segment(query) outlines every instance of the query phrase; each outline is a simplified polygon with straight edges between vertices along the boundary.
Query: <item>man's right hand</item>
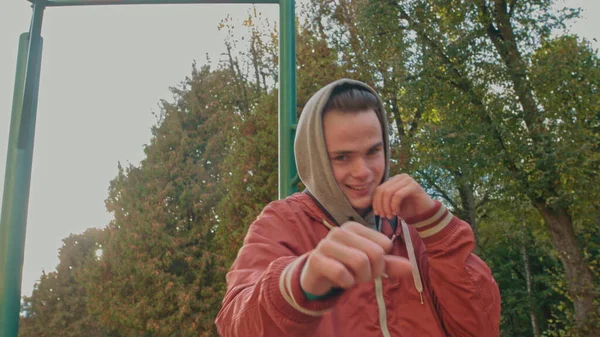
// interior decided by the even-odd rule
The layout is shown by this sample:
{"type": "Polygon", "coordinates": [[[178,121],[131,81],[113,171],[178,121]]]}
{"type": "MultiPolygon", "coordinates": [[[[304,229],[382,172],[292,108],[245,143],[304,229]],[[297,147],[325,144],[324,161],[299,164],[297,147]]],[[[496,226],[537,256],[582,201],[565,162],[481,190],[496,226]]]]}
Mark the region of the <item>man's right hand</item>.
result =
{"type": "Polygon", "coordinates": [[[369,282],[385,274],[390,277],[401,277],[411,273],[412,269],[410,262],[406,259],[398,256],[388,255],[392,248],[392,241],[385,235],[356,222],[349,221],[339,227],[333,228],[309,255],[306,263],[301,273],[300,282],[301,288],[308,293],[319,296],[328,293],[332,288],[337,287],[347,289],[357,284],[369,282]]]}

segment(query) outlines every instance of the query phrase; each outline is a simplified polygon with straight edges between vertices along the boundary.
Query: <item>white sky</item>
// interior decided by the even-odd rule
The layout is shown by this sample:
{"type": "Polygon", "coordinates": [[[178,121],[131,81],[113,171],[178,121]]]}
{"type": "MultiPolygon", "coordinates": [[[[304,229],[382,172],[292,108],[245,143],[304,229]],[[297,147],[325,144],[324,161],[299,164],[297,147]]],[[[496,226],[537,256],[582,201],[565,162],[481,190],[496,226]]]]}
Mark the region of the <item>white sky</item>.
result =
{"type": "MultiPolygon", "coordinates": [[[[73,233],[81,233],[90,227],[104,227],[111,219],[104,206],[109,182],[117,174],[117,162],[138,164],[143,157],[143,145],[150,141],[150,128],[155,122],[152,111],[159,112],[157,104],[160,99],[172,100],[168,87],[176,85],[191,73],[193,59],[203,65],[206,53],[210,54],[214,64],[224,50],[225,33],[217,30],[218,23],[229,14],[236,20],[245,18],[250,5],[161,5],[157,6],[119,6],[63,8],[49,8],[45,11],[43,29],[44,45],[28,218],[22,293],[29,296],[42,271],[52,272],[58,263],[57,252],[63,239],[73,233]]],[[[0,179],[3,187],[19,34],[28,31],[31,18],[30,4],[25,0],[2,0],[0,4],[0,179]]],[[[594,19],[600,12],[600,0],[566,0],[566,5],[585,7],[584,18],[571,29],[579,35],[600,40],[600,20],[594,19]]],[[[278,18],[278,5],[258,5],[259,11],[274,21],[278,18]]],[[[597,40],[594,48],[600,48],[597,40]]]]}
{"type": "MultiPolygon", "coordinates": [[[[22,294],[29,295],[42,270],[53,271],[58,262],[57,253],[63,239],[73,233],[81,233],[90,227],[104,227],[111,218],[104,205],[110,180],[117,176],[117,162],[138,164],[143,157],[143,145],[150,141],[150,127],[156,123],[152,111],[158,112],[158,99],[172,100],[168,87],[177,85],[190,74],[193,60],[203,65],[209,52],[214,65],[224,50],[225,31],[217,31],[218,23],[229,14],[235,19],[244,19],[251,5],[182,5],[82,7],[74,8],[49,8],[45,11],[42,35],[44,39],[43,56],[33,162],[22,289],[22,294]]],[[[19,34],[28,31],[32,13],[29,3],[24,0],[2,0],[0,4],[0,178],[3,187],[19,34]]],[[[258,9],[274,20],[278,17],[278,5],[259,5],[258,9]]]]}

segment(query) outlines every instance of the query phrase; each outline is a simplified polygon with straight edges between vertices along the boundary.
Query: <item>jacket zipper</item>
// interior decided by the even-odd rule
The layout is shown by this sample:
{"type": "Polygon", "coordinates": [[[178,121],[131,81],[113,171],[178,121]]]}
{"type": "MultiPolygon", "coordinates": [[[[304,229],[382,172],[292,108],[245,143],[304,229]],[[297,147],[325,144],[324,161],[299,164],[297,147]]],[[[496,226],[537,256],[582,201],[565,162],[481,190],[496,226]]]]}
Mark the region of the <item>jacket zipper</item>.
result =
{"type": "Polygon", "coordinates": [[[387,324],[387,315],[386,308],[383,296],[383,289],[382,282],[381,278],[377,278],[374,280],[375,284],[376,300],[377,300],[379,315],[379,319],[381,331],[384,337],[391,337],[387,324]]]}

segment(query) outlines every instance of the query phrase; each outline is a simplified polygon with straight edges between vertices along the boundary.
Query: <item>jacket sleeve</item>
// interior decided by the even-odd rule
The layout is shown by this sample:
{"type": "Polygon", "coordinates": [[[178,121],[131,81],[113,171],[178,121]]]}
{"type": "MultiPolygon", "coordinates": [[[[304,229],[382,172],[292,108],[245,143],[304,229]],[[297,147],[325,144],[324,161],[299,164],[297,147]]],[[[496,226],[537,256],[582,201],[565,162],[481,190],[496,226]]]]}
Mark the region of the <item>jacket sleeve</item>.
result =
{"type": "Polygon", "coordinates": [[[428,267],[428,282],[437,300],[437,308],[438,314],[447,333],[451,336],[487,336],[491,337],[499,336],[499,324],[501,307],[500,292],[489,268],[481,259],[472,253],[475,241],[473,233],[469,224],[457,218],[436,200],[436,207],[428,212],[406,220],[416,231],[421,238],[424,245],[426,259],[425,263],[428,267]]]}
{"type": "Polygon", "coordinates": [[[280,203],[277,208],[270,204],[250,227],[242,247],[227,276],[227,290],[219,313],[216,320],[217,329],[222,337],[247,337],[262,336],[266,337],[295,336],[311,336],[321,322],[321,316],[335,304],[337,298],[312,301],[307,300],[299,285],[300,274],[308,253],[300,248],[302,240],[306,239],[306,230],[299,230],[301,224],[296,215],[282,208],[280,203]]]}

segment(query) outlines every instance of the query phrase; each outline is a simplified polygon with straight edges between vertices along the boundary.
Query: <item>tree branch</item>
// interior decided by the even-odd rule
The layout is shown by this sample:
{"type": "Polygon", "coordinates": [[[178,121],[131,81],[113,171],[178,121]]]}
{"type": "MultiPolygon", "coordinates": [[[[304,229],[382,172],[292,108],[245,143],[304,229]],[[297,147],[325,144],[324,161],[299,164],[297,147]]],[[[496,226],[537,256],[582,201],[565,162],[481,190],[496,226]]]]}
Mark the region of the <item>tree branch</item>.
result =
{"type": "Polygon", "coordinates": [[[475,207],[477,209],[484,205],[488,202],[489,202],[490,198],[489,197],[489,193],[486,193],[482,199],[477,203],[475,207]]]}
{"type": "Polygon", "coordinates": [[[512,0],[511,2],[510,0],[509,6],[509,10],[508,14],[511,19],[513,16],[515,5],[517,0],[512,0]]]}
{"type": "Polygon", "coordinates": [[[540,119],[541,114],[534,98],[533,89],[527,78],[527,67],[518,49],[516,38],[510,19],[511,15],[507,9],[507,5],[506,0],[496,0],[494,4],[494,15],[492,17],[486,4],[486,0],[479,0],[480,16],[480,20],[487,29],[487,34],[494,46],[507,69],[516,94],[523,111],[523,118],[529,131],[531,132],[536,130],[545,131],[540,119]],[[494,20],[497,26],[494,26],[494,20]]]}
{"type": "MultiPolygon", "coordinates": [[[[515,163],[515,161],[510,158],[508,149],[501,134],[497,128],[485,106],[482,98],[477,95],[472,84],[468,78],[461,73],[457,67],[445,53],[442,48],[421,29],[421,25],[410,17],[409,15],[399,3],[393,0],[389,1],[395,6],[400,14],[400,18],[406,20],[420,39],[424,41],[426,45],[432,49],[449,69],[456,81],[447,79],[448,83],[455,87],[464,93],[469,97],[469,101],[480,111],[480,115],[486,123],[492,126],[492,133],[494,138],[498,143],[502,150],[506,153],[505,162],[507,167],[511,172],[516,173],[520,172],[515,163]]],[[[485,11],[479,14],[486,15],[486,13],[492,29],[495,30],[490,18],[485,0],[480,0],[480,5],[485,11]]]]}
{"type": "Polygon", "coordinates": [[[460,209],[450,196],[434,182],[432,177],[427,174],[423,171],[422,170],[418,170],[417,172],[424,177],[428,184],[432,186],[439,194],[442,198],[446,200],[454,209],[458,210],[460,209]]]}

